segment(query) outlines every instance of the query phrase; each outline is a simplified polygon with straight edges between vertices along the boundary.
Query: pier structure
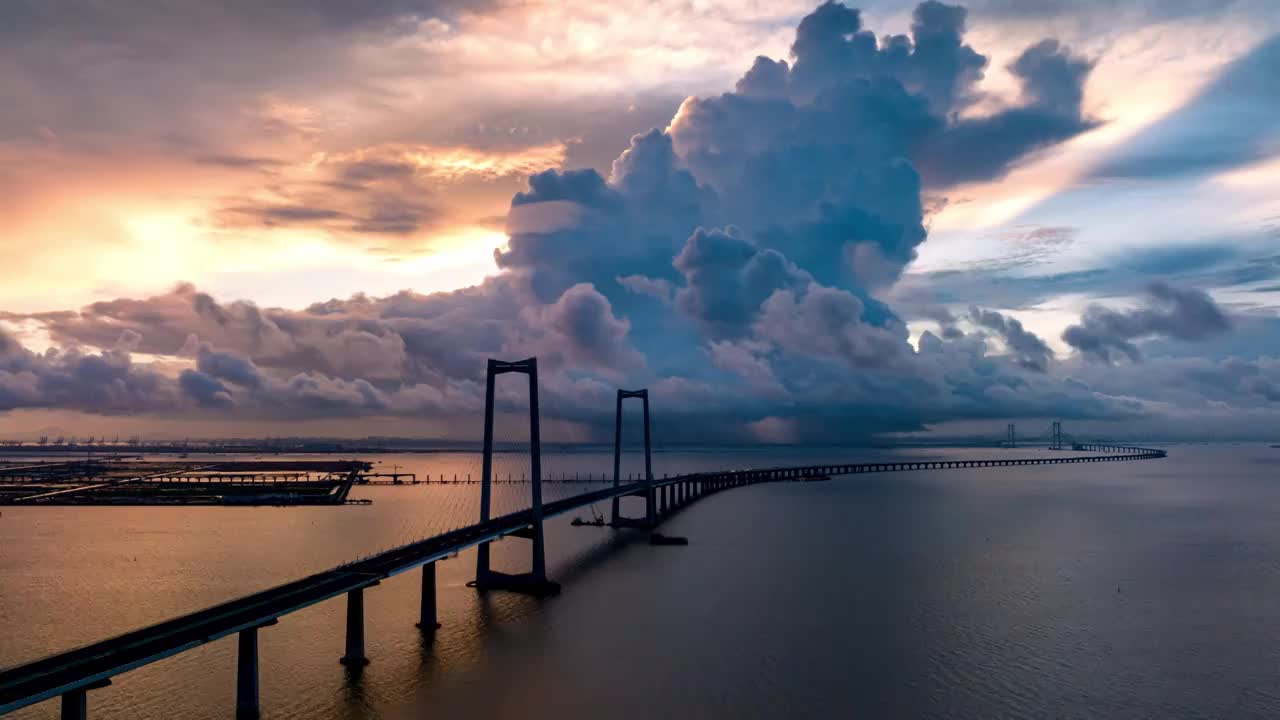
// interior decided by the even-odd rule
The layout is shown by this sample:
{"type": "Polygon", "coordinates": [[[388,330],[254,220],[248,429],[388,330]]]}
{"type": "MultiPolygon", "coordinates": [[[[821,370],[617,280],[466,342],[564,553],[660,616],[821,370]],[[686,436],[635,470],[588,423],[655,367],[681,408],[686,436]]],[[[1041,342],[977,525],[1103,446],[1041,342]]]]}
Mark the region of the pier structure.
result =
{"type": "MultiPolygon", "coordinates": [[[[621,496],[614,496],[611,505],[611,524],[616,527],[652,527],[656,525],[655,490],[652,469],[649,401],[647,389],[635,390],[618,389],[616,398],[614,454],[613,459],[613,488],[620,488],[621,476],[620,470],[621,464],[623,401],[629,398],[636,398],[642,401],[643,411],[642,420],[643,424],[644,458],[645,468],[642,483],[645,489],[642,496],[645,502],[645,517],[641,519],[623,517],[620,512],[621,496]]],[[[663,495],[665,511],[666,485],[658,489],[663,495]]]]}
{"type": "Polygon", "coordinates": [[[514,590],[539,595],[550,595],[559,593],[559,585],[547,580],[543,529],[544,515],[541,482],[541,451],[538,397],[537,362],[536,357],[508,363],[489,358],[487,369],[482,460],[480,510],[480,523],[489,522],[492,490],[493,445],[495,398],[495,380],[499,374],[520,373],[528,376],[529,431],[531,482],[530,524],[510,534],[530,540],[531,546],[531,569],[528,573],[512,574],[492,570],[489,541],[481,542],[478,548],[476,576],[470,585],[481,590],[497,589],[514,590]]]}

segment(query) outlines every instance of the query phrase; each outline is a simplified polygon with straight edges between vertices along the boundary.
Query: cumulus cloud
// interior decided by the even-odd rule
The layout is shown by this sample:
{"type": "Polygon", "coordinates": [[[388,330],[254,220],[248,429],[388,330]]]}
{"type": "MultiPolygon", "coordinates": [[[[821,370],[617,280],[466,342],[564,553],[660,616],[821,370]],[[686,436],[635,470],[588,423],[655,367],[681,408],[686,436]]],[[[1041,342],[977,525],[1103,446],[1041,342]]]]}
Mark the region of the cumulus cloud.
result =
{"type": "Polygon", "coordinates": [[[760,249],[737,235],[733,229],[707,231],[699,228],[688,240],[680,253],[674,260],[674,266],[683,274],[686,284],[676,295],[676,305],[713,337],[732,337],[744,333],[759,314],[762,303],[777,290],[807,285],[810,279],[777,251],[760,249]]]}
{"type": "Polygon", "coordinates": [[[545,339],[540,343],[542,354],[554,357],[553,365],[596,370],[609,374],[636,370],[644,365],[643,357],[629,346],[627,339],[630,325],[627,320],[615,317],[610,302],[590,284],[581,283],[567,289],[554,304],[525,312],[530,326],[545,333],[545,339]]]}
{"type": "Polygon", "coordinates": [[[859,299],[846,291],[814,285],[799,293],[783,290],[773,293],[766,302],[755,328],[759,337],[772,341],[781,352],[836,360],[853,368],[886,367],[903,358],[907,352],[905,328],[894,322],[883,328],[864,321],[865,307],[859,299]]]}
{"type": "Polygon", "coordinates": [[[1125,356],[1133,363],[1141,362],[1143,356],[1136,341],[1152,338],[1169,338],[1190,342],[1201,341],[1228,331],[1232,325],[1231,320],[1206,292],[1193,288],[1178,288],[1163,282],[1155,282],[1146,287],[1143,307],[1129,310],[1115,310],[1099,305],[1090,305],[1078,324],[1067,327],[1061,338],[1089,360],[1110,364],[1125,356]]]}
{"type": "Polygon", "coordinates": [[[1010,65],[1009,70],[1020,81],[1022,104],[982,117],[956,122],[945,130],[923,139],[915,158],[929,183],[943,186],[1000,177],[1029,153],[1071,138],[1097,126],[1097,122],[1084,115],[1082,105],[1084,83],[1093,67],[1093,62],[1074,55],[1055,40],[1047,39],[1028,48],[1010,65]]]}
{"type": "Polygon", "coordinates": [[[978,326],[995,332],[1014,356],[1021,367],[1038,372],[1045,372],[1053,356],[1053,352],[1039,336],[1026,330],[1016,318],[1007,317],[996,311],[971,306],[969,313],[969,320],[978,326]]]}
{"type": "MultiPolygon", "coordinates": [[[[155,384],[155,402],[138,402],[138,412],[196,412],[237,416],[459,415],[476,411],[485,358],[540,356],[544,413],[593,428],[609,412],[614,385],[642,385],[698,439],[756,437],[761,431],[794,439],[835,440],[959,419],[1043,415],[1124,419],[1144,412],[1140,404],[1050,376],[1045,345],[1010,318],[978,312],[971,320],[1000,335],[1010,355],[990,355],[980,337],[959,332],[954,316],[943,317],[943,338],[925,332],[914,351],[903,323],[873,292],[896,281],[927,236],[921,194],[929,188],[1000,175],[1028,153],[1091,127],[1081,113],[1082,87],[1091,65],[1051,40],[1032,44],[1011,67],[1024,86],[1019,102],[980,118],[968,115],[988,59],[965,41],[966,11],[932,0],[916,8],[909,35],[880,38],[863,28],[859,12],[829,1],[799,22],[789,61],[759,58],[730,93],[686,100],[667,126],[634,135],[609,171],[546,169],[530,174],[527,189],[514,195],[506,222],[510,242],[494,254],[499,274],[455,292],[337,299],[296,310],[217,300],[189,285],[153,297],[94,303],[79,311],[33,315],[59,346],[106,348],[97,357],[128,385],[155,384]],[[128,366],[128,352],[185,362],[181,370],[128,366]],[[116,348],[125,332],[129,350],[116,348]]],[[[347,232],[406,233],[432,221],[432,208],[421,184],[441,163],[389,145],[373,154],[324,155],[306,180],[279,184],[270,196],[225,204],[227,222],[330,225],[347,232]]],[[[30,405],[58,407],[73,402],[12,372],[0,387],[30,405]]],[[[247,156],[243,165],[256,172],[278,171],[247,156]]],[[[518,408],[523,395],[499,395],[504,408],[518,408]]],[[[52,365],[79,364],[65,350],[52,365]]],[[[307,118],[283,115],[295,127],[307,118]]]]}
{"type": "Polygon", "coordinates": [[[159,410],[180,410],[185,403],[172,379],[147,367],[135,365],[128,351],[113,349],[93,353],[74,348],[37,354],[27,350],[15,339],[0,329],[0,411],[37,407],[55,407],[101,414],[147,413],[159,410]]]}

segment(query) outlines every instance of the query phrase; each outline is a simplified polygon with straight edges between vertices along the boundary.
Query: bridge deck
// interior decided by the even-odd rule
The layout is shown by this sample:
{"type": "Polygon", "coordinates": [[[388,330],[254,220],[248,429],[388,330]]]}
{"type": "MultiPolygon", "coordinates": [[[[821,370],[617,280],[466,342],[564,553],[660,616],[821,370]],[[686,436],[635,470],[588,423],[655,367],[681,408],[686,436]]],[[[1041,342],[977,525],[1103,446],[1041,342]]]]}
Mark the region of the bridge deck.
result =
{"type": "MultiPolygon", "coordinates": [[[[279,617],[457,553],[461,550],[525,530],[533,523],[532,511],[527,509],[425,539],[222,604],[0,672],[0,714],[55,697],[229,635],[268,623],[279,617]]],[[[1122,454],[993,460],[950,460],[823,465],[693,474],[653,481],[654,488],[690,481],[714,481],[740,484],[816,476],[935,469],[1019,466],[1164,458],[1164,451],[1122,447],[1122,454]]],[[[611,498],[646,493],[647,484],[639,482],[602,489],[543,504],[543,516],[548,519],[611,498]]]]}

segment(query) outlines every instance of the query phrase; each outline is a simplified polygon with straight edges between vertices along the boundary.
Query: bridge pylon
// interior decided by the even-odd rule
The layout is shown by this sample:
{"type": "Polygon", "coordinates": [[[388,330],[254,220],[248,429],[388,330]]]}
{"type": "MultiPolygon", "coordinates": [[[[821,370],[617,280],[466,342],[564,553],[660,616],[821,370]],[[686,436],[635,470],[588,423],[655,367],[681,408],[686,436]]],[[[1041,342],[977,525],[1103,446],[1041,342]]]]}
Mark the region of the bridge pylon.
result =
{"type": "Polygon", "coordinates": [[[557,594],[560,586],[547,580],[546,573],[541,477],[537,363],[536,357],[513,362],[489,359],[487,365],[485,419],[481,481],[480,523],[490,521],[495,394],[495,380],[498,375],[508,373],[523,373],[529,376],[529,402],[531,477],[531,525],[515,535],[531,540],[531,572],[521,574],[510,574],[492,570],[490,566],[490,543],[486,542],[478,545],[476,578],[470,585],[479,589],[502,589],[538,595],[557,594]]]}
{"type": "Polygon", "coordinates": [[[643,425],[646,489],[644,495],[646,506],[646,517],[642,519],[622,517],[620,513],[620,498],[613,497],[611,511],[611,524],[616,527],[654,527],[657,521],[651,459],[651,446],[649,405],[647,389],[631,390],[618,389],[616,401],[614,459],[613,470],[613,484],[616,489],[620,484],[621,438],[622,432],[622,410],[623,400],[629,398],[640,398],[643,404],[643,425]]]}

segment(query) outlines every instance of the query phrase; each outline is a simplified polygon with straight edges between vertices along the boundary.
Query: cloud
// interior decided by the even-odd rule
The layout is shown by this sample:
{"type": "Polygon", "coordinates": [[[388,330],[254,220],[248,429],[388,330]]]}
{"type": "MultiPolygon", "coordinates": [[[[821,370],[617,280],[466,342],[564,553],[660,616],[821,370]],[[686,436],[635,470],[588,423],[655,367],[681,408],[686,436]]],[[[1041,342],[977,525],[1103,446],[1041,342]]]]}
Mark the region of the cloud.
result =
{"type": "Polygon", "coordinates": [[[258,387],[264,383],[262,372],[250,359],[231,352],[217,350],[207,343],[201,343],[198,348],[197,361],[197,369],[200,374],[213,379],[222,379],[247,387],[258,387]]]}
{"type": "Polygon", "coordinates": [[[1037,238],[1038,232],[1015,227],[997,237],[1002,243],[1002,258],[957,264],[951,269],[927,272],[907,272],[885,297],[908,317],[928,317],[928,310],[940,304],[991,306],[1012,309],[1032,309],[1061,296],[1114,297],[1130,295],[1133,288],[1160,281],[1176,285],[1263,292],[1252,285],[1280,279],[1280,259],[1271,248],[1275,238],[1269,233],[1224,237],[1196,243],[1136,248],[1101,255],[1091,268],[1054,271],[1054,256],[1070,242],[1070,233],[1037,238]]]}
{"type": "Polygon", "coordinates": [[[618,276],[616,280],[621,286],[634,293],[653,297],[665,303],[672,301],[673,291],[671,283],[664,279],[649,278],[641,275],[618,276]]]}
{"type": "Polygon", "coordinates": [[[1009,71],[1020,81],[1022,104],[981,118],[961,120],[947,129],[924,139],[915,158],[929,184],[945,186],[1000,177],[1029,153],[1074,137],[1097,126],[1097,122],[1084,115],[1082,104],[1084,83],[1095,63],[1073,55],[1055,40],[1046,39],[1028,48],[1009,66],[1009,71]]]}
{"type": "Polygon", "coordinates": [[[780,290],[773,293],[765,303],[755,329],[758,337],[773,342],[780,352],[836,360],[852,368],[887,367],[904,359],[908,353],[905,328],[898,323],[882,327],[865,322],[865,305],[851,293],[833,288],[812,286],[799,293],[792,290],[780,290]]]}
{"type": "Polygon", "coordinates": [[[135,365],[127,351],[111,349],[95,353],[75,349],[53,350],[40,355],[29,351],[0,328],[0,411],[37,407],[55,407],[109,415],[153,412],[160,409],[173,411],[183,407],[181,396],[171,379],[149,368],[135,365]]]}
{"type": "Polygon", "coordinates": [[[1247,415],[1250,411],[1280,408],[1280,359],[1273,357],[1250,359],[1228,357],[1220,360],[1200,357],[1150,357],[1143,363],[1111,366],[1094,363],[1082,363],[1072,369],[1073,375],[1093,389],[1105,393],[1120,393],[1143,398],[1144,402],[1182,409],[1193,426],[1199,413],[1209,410],[1219,414],[1224,411],[1247,415]]]}
{"type": "MultiPolygon", "coordinates": [[[[273,167],[260,191],[250,196],[226,198],[213,213],[217,224],[225,228],[299,228],[316,229],[336,234],[412,236],[437,225],[445,215],[434,203],[442,186],[466,180],[490,181],[509,176],[521,176],[557,166],[565,159],[565,144],[555,143],[543,146],[487,151],[465,147],[383,145],[346,153],[320,154],[301,167],[273,167]]],[[[259,160],[248,158],[242,162],[256,169],[263,167],[259,160]]]]}
{"type": "Polygon", "coordinates": [[[1162,282],[1155,282],[1146,287],[1146,306],[1131,310],[1116,310],[1093,304],[1085,312],[1079,324],[1068,327],[1061,338],[1088,359],[1108,364],[1123,356],[1135,363],[1142,361],[1142,354],[1135,341],[1149,338],[1162,337],[1191,342],[1201,341],[1228,331],[1233,323],[1206,292],[1193,288],[1178,288],[1162,282]]]}
{"type": "Polygon", "coordinates": [[[980,327],[995,331],[1016,358],[1019,365],[1026,369],[1042,373],[1046,371],[1050,362],[1054,356],[1052,351],[1042,339],[1033,333],[1026,330],[1016,318],[1007,317],[996,311],[982,309],[971,305],[969,312],[969,320],[980,327]]]}
{"type": "MultiPolygon", "coordinates": [[[[356,89],[362,70],[354,48],[366,42],[385,44],[415,32],[421,22],[470,10],[485,12],[491,5],[481,0],[384,0],[356,3],[296,0],[276,2],[178,0],[157,5],[142,3],[101,3],[90,0],[58,0],[54,2],[9,2],[0,7],[0,37],[8,63],[0,71],[0,86],[6,96],[25,99],[0,107],[0,131],[24,136],[35,126],[50,125],[67,145],[108,153],[117,148],[160,147],[170,151],[217,144],[231,136],[254,135],[241,113],[272,92],[284,92],[276,107],[311,109],[288,98],[321,95],[321,90],[339,83],[356,89]]],[[[367,87],[353,91],[370,100],[380,94],[367,87]]],[[[313,132],[328,126],[323,118],[314,117],[313,132]]],[[[271,127],[294,130],[299,124],[288,121],[271,127]]]]}
{"type": "Polygon", "coordinates": [[[627,337],[630,326],[628,321],[615,317],[610,302],[590,284],[580,283],[569,288],[552,305],[526,312],[531,326],[540,326],[547,334],[543,347],[543,354],[557,356],[555,363],[582,369],[592,369],[610,374],[635,370],[644,364],[643,357],[628,346],[627,337]]]}
{"type": "MultiPolygon", "coordinates": [[[[990,354],[980,334],[960,332],[953,315],[942,315],[942,337],[924,332],[915,351],[899,316],[875,295],[896,281],[927,237],[921,195],[961,181],[999,176],[1030,153],[1092,127],[1081,111],[1081,89],[1092,65],[1051,41],[1033,43],[1010,68],[1023,84],[1020,99],[985,116],[970,115],[987,58],[964,41],[968,17],[961,8],[925,1],[915,11],[910,35],[879,38],[863,28],[858,12],[827,2],[800,22],[788,62],[759,58],[729,94],[687,98],[666,126],[635,134],[605,174],[595,169],[558,170],[565,146],[506,144],[501,152],[444,151],[453,145],[389,145],[317,154],[305,168],[278,168],[252,152],[227,163],[248,179],[266,178],[262,192],[228,198],[219,217],[228,224],[322,228],[341,233],[411,235],[435,220],[437,183],[490,179],[528,170],[528,187],[511,197],[507,245],[494,253],[498,273],[475,286],[447,293],[352,296],[293,310],[221,301],[187,284],[158,295],[90,304],[79,311],[30,315],[59,347],[112,348],[98,356],[141,388],[150,377],[155,391],[135,402],[137,413],[252,418],[403,416],[463,417],[479,408],[485,357],[539,357],[544,415],[594,437],[607,426],[614,386],[648,386],[689,440],[771,437],[836,441],[962,419],[1059,416],[1098,419],[1134,418],[1153,410],[1132,398],[1096,391],[1057,375],[1044,343],[1011,318],[986,310],[971,319],[1000,336],[1009,354],[990,354]],[[128,365],[129,353],[162,359],[153,366],[128,365]]],[[[317,120],[306,109],[283,103],[270,114],[281,130],[306,136],[317,120]]],[[[22,391],[26,407],[114,407],[108,402],[84,404],[38,387],[22,391]]],[[[521,409],[522,392],[499,397],[503,411],[521,409]]],[[[1181,295],[1171,289],[1159,300],[1182,308],[1181,295]]],[[[25,378],[11,372],[10,386],[30,388],[25,378]]],[[[376,32],[397,32],[393,21],[376,32]]]]}
{"type": "Polygon", "coordinates": [[[760,313],[762,304],[778,290],[809,285],[809,277],[776,251],[760,249],[736,235],[733,229],[708,231],[698,228],[672,263],[683,274],[686,285],[676,293],[676,306],[714,338],[739,336],[745,332],[760,313]]]}
{"type": "Polygon", "coordinates": [[[976,11],[987,17],[1024,18],[1038,20],[1056,17],[1070,17],[1077,20],[1085,19],[1117,25],[1117,16],[1126,16],[1130,18],[1141,18],[1147,21],[1185,18],[1217,14],[1235,6],[1243,6],[1247,4],[1241,0],[1131,0],[1121,6],[1105,0],[975,0],[972,4],[976,11]]]}
{"type": "Polygon", "coordinates": [[[179,377],[179,385],[186,394],[196,401],[199,405],[207,407],[228,407],[234,404],[230,392],[216,377],[200,371],[184,370],[179,377]]]}
{"type": "Polygon", "coordinates": [[[1280,33],[1263,41],[1248,53],[1232,62],[1194,98],[1176,111],[1145,129],[1106,158],[1090,175],[1095,178],[1166,178],[1207,174],[1256,163],[1280,153],[1280,95],[1275,86],[1275,79],[1280,73],[1280,33]]]}

